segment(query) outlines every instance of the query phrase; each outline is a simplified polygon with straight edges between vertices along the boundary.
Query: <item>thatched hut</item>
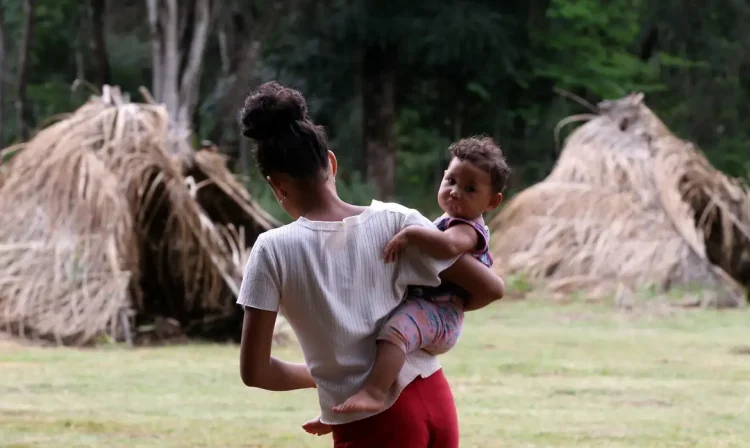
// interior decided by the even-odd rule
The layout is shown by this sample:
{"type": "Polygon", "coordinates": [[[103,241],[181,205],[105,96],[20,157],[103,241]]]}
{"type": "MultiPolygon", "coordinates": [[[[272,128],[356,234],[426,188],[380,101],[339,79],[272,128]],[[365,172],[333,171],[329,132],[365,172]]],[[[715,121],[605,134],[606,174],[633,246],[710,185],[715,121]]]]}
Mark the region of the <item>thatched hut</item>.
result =
{"type": "Polygon", "coordinates": [[[39,131],[29,142],[3,151],[16,153],[0,170],[0,326],[18,335],[53,339],[66,344],[84,344],[105,333],[119,340],[135,338],[134,330],[164,320],[180,325],[180,332],[197,333],[215,331],[238,335],[236,298],[248,249],[260,233],[279,224],[258,206],[227,169],[223,156],[211,150],[189,150],[189,133],[176,133],[163,105],[129,103],[116,88],[105,87],[102,96],[93,98],[73,113],[39,131]]]}
{"type": "Polygon", "coordinates": [[[643,102],[643,94],[634,94],[619,100],[600,103],[598,112],[570,135],[553,170],[546,179],[514,196],[490,224],[493,235],[492,252],[499,270],[504,274],[516,273],[554,290],[621,289],[635,291],[641,289],[703,286],[720,292],[711,299],[718,305],[744,304],[744,288],[750,286],[750,193],[746,185],[717,171],[693,145],[676,137],[643,102]]]}

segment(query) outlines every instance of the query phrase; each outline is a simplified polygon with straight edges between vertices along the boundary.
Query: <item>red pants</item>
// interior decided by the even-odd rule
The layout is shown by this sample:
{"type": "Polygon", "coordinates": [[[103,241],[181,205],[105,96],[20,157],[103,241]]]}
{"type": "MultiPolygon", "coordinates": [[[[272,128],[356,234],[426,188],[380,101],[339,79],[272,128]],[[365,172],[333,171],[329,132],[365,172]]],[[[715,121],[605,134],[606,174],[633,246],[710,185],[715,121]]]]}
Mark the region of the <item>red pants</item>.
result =
{"type": "Polygon", "coordinates": [[[334,448],[457,448],[459,444],[458,420],[452,392],[443,372],[439,370],[427,378],[418,377],[404,389],[397,400],[389,409],[372,417],[346,424],[333,426],[333,434],[334,448]]]}

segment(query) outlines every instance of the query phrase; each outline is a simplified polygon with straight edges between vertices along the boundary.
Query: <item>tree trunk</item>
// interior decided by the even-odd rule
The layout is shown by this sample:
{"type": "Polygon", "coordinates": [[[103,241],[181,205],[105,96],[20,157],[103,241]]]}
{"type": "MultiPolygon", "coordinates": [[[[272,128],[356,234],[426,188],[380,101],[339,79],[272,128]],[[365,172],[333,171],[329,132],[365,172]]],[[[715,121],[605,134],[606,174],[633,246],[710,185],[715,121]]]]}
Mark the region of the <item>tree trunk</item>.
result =
{"type": "Polygon", "coordinates": [[[151,36],[153,74],[152,85],[153,95],[156,100],[164,103],[172,120],[186,128],[190,128],[199,97],[200,80],[202,63],[213,14],[210,0],[179,1],[175,0],[147,0],[148,13],[151,36]]]}
{"type": "Polygon", "coordinates": [[[226,83],[219,91],[221,96],[216,107],[216,123],[210,134],[210,138],[217,143],[233,162],[233,169],[246,173],[251,167],[251,157],[243,152],[250,149],[243,144],[244,139],[239,139],[240,144],[230,146],[226,138],[230,130],[236,127],[236,112],[250,88],[254,83],[255,68],[261,56],[262,43],[273,30],[282,16],[281,11],[292,9],[288,2],[280,2],[275,6],[269,7],[258,16],[247,20],[252,23],[249,29],[232,27],[232,16],[228,15],[224,17],[223,29],[226,41],[223,45],[227,50],[227,54],[222,57],[222,67],[226,67],[226,71],[222,70],[225,77],[222,81],[226,83]],[[245,42],[237,45],[238,49],[231,51],[234,42],[245,42]]]}
{"type": "Polygon", "coordinates": [[[162,31],[160,23],[160,15],[159,0],[147,0],[148,19],[149,23],[152,60],[152,79],[151,92],[154,98],[160,101],[162,97],[162,91],[163,71],[162,62],[163,58],[162,31]]]}
{"type": "Polygon", "coordinates": [[[79,26],[74,44],[76,72],[76,80],[85,81],[85,58],[84,51],[87,40],[86,34],[86,29],[87,21],[83,13],[79,18],[79,26]]]}
{"type": "MultiPolygon", "coordinates": [[[[5,147],[4,132],[4,117],[5,95],[6,60],[5,47],[5,38],[4,15],[4,6],[0,4],[0,147],[5,147]]],[[[0,157],[0,164],[2,164],[2,160],[0,157]]]]}
{"type": "Polygon", "coordinates": [[[395,194],[396,129],[395,78],[396,73],[394,64],[393,51],[374,47],[365,48],[363,56],[362,82],[363,124],[363,141],[365,172],[366,180],[374,185],[377,189],[378,197],[383,200],[392,200],[395,194]]]}
{"type": "Polygon", "coordinates": [[[166,7],[160,15],[160,24],[163,31],[162,38],[162,47],[163,51],[162,56],[162,88],[161,97],[156,97],[156,99],[164,103],[170,116],[173,120],[178,121],[178,113],[180,105],[179,96],[179,71],[182,54],[179,43],[179,13],[177,4],[177,0],[165,0],[166,7]]]}
{"type": "Polygon", "coordinates": [[[23,17],[24,19],[21,40],[19,51],[19,59],[17,75],[17,92],[16,109],[17,115],[18,137],[23,140],[27,140],[29,136],[29,115],[26,95],[27,77],[30,49],[33,41],[34,15],[36,0],[24,0],[23,7],[23,17]]]}
{"type": "Polygon", "coordinates": [[[91,48],[94,56],[97,73],[96,81],[99,85],[110,84],[110,67],[108,61],[105,36],[105,29],[104,20],[106,16],[106,0],[89,0],[89,7],[91,15],[91,48]]]}
{"type": "Polygon", "coordinates": [[[229,54],[229,45],[227,31],[227,24],[223,20],[217,31],[217,35],[219,46],[221,65],[221,75],[222,79],[226,79],[230,75],[231,67],[231,60],[229,54]]]}
{"type": "Polygon", "coordinates": [[[174,154],[178,153],[185,159],[192,159],[192,143],[189,138],[194,128],[194,119],[199,97],[201,70],[205,49],[214,13],[220,2],[207,0],[146,0],[151,37],[152,61],[152,90],[154,99],[165,105],[172,124],[170,152],[174,154]]]}
{"type": "Polygon", "coordinates": [[[227,129],[236,124],[236,109],[241,106],[245,94],[247,94],[249,87],[252,83],[252,77],[255,66],[260,56],[261,44],[254,39],[247,43],[244,54],[241,58],[241,62],[234,74],[234,78],[218,105],[217,110],[218,115],[216,128],[215,128],[211,138],[218,142],[220,146],[224,139],[224,135],[227,129]]]}
{"type": "Polygon", "coordinates": [[[201,68],[204,54],[209,32],[212,16],[209,0],[196,0],[194,19],[194,23],[192,29],[192,40],[191,40],[186,64],[180,80],[178,94],[179,106],[177,118],[180,123],[190,123],[191,119],[196,108],[199,96],[201,68]]]}

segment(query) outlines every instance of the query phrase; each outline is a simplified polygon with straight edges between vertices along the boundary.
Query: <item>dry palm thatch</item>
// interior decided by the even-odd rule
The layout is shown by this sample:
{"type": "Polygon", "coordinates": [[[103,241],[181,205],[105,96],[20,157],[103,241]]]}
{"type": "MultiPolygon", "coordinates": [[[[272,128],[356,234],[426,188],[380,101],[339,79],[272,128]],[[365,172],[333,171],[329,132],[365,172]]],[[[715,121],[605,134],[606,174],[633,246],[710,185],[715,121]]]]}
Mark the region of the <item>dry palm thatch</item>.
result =
{"type": "Polygon", "coordinates": [[[83,344],[104,333],[120,339],[128,336],[134,323],[155,315],[172,319],[189,328],[201,329],[206,322],[231,318],[237,314],[235,300],[249,248],[259,233],[279,224],[259,207],[226,169],[222,155],[200,150],[187,160],[177,148],[186,146],[176,138],[164,106],[153,104],[137,104],[124,101],[118,89],[105,87],[103,97],[94,97],[69,116],[41,130],[30,142],[5,150],[16,152],[0,173],[0,329],[5,327],[18,334],[55,339],[62,343],[83,344]]]}
{"type": "Polygon", "coordinates": [[[743,287],[750,287],[750,194],[746,186],[714,169],[693,145],[674,136],[643,102],[643,94],[634,94],[619,100],[600,103],[600,112],[570,135],[555,167],[546,179],[514,196],[490,224],[494,234],[492,252],[501,273],[519,273],[552,289],[626,288],[632,290],[651,287],[666,289],[677,286],[706,286],[719,291],[713,304],[727,306],[744,304],[743,287]]]}

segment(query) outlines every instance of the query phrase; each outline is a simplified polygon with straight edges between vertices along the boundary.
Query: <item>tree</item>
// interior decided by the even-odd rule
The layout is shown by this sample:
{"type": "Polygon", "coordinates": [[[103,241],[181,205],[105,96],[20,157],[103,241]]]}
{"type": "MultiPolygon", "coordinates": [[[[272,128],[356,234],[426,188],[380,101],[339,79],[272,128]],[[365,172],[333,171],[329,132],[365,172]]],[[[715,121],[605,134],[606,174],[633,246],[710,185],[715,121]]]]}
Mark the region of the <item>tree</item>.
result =
{"type": "Polygon", "coordinates": [[[218,74],[218,82],[213,83],[214,87],[210,94],[210,98],[215,104],[212,110],[216,121],[209,133],[209,138],[218,143],[230,156],[238,161],[236,169],[244,174],[248,172],[251,164],[248,156],[247,139],[236,139],[236,111],[244,97],[249,91],[257,75],[257,68],[261,61],[264,43],[277,27],[283,15],[281,9],[288,6],[288,1],[271,1],[269,5],[256,3],[255,8],[246,8],[235,3],[224,5],[218,16],[216,30],[220,60],[220,70],[218,74]],[[229,147],[234,143],[234,148],[229,147]]]}
{"type": "Polygon", "coordinates": [[[393,58],[396,50],[390,47],[382,48],[371,45],[364,48],[362,54],[362,72],[363,142],[363,155],[365,179],[376,186],[379,197],[385,200],[393,200],[396,192],[396,153],[397,149],[396,130],[397,111],[396,106],[396,62],[393,58]]]}
{"type": "Polygon", "coordinates": [[[33,42],[34,16],[36,0],[24,0],[23,7],[23,28],[19,52],[19,59],[17,71],[17,97],[16,101],[18,136],[25,141],[29,136],[29,123],[30,119],[26,95],[30,50],[33,42]]]}
{"type": "Polygon", "coordinates": [[[383,199],[393,199],[396,193],[399,146],[399,111],[404,109],[406,102],[427,100],[426,104],[418,104],[416,109],[429,114],[428,108],[436,112],[435,123],[449,123],[451,139],[460,119],[454,110],[460,95],[466,95],[466,87],[481,67],[492,61],[495,66],[504,62],[503,51],[509,54],[505,18],[498,12],[496,3],[489,0],[454,0],[439,2],[417,2],[357,0],[349,1],[329,0],[325,2],[301,2],[302,11],[294,21],[287,22],[288,34],[274,50],[284,52],[286,57],[277,56],[265,61],[278,68],[281,73],[293,72],[309,91],[337,108],[352,102],[353,97],[358,98],[361,109],[359,155],[350,157],[383,199]],[[425,92],[427,98],[408,94],[411,87],[417,92],[425,92]],[[446,104],[446,108],[430,108],[437,103],[446,104]]]}
{"type": "Polygon", "coordinates": [[[204,53],[215,13],[219,0],[146,0],[147,4],[152,54],[152,92],[156,100],[165,104],[168,112],[177,126],[184,130],[192,129],[191,125],[199,98],[200,79],[204,53]]]}
{"type": "Polygon", "coordinates": [[[97,75],[96,80],[99,85],[110,84],[110,70],[106,47],[104,20],[106,16],[106,0],[89,0],[88,4],[92,27],[91,44],[90,44],[93,54],[97,71],[97,75]]]}
{"type": "MultiPolygon", "coordinates": [[[[0,145],[4,144],[4,114],[5,94],[6,58],[5,29],[5,22],[4,5],[0,4],[0,145]]],[[[1,159],[0,163],[2,163],[1,159]]]]}

